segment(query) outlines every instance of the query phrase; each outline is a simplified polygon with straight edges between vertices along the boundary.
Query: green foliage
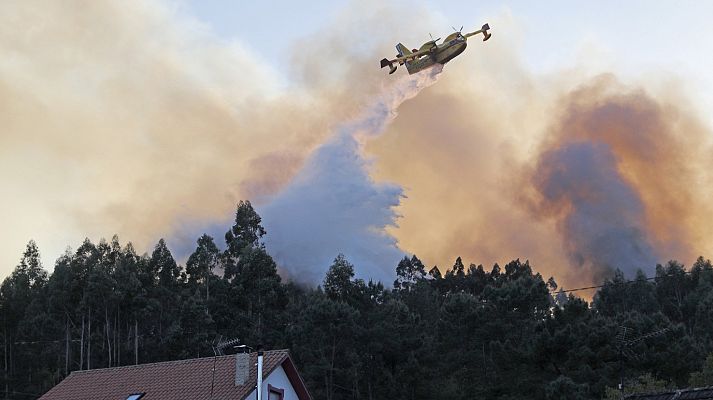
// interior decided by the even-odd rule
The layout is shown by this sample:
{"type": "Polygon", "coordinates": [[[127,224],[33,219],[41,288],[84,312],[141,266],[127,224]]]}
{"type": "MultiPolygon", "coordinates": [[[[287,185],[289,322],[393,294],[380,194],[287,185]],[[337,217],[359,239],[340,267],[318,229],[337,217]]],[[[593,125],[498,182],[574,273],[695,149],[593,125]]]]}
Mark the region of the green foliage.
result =
{"type": "Polygon", "coordinates": [[[220,251],[214,242],[213,238],[208,235],[204,234],[197,241],[197,247],[187,260],[186,267],[186,271],[188,278],[189,288],[193,290],[205,291],[205,302],[210,301],[210,291],[211,281],[215,279],[214,270],[220,266],[220,251]]]}
{"type": "Polygon", "coordinates": [[[329,298],[337,300],[347,300],[353,293],[355,284],[352,280],[354,276],[354,266],[348,262],[346,258],[343,254],[339,254],[334,260],[333,264],[329,268],[323,283],[325,293],[329,298]]]}
{"type": "Polygon", "coordinates": [[[692,387],[698,387],[713,386],[713,353],[709,354],[704,363],[701,370],[691,373],[689,380],[689,385],[692,387]]]}
{"type": "MultiPolygon", "coordinates": [[[[655,393],[664,391],[672,388],[670,383],[664,380],[657,379],[649,373],[642,375],[635,379],[627,382],[624,388],[624,396],[639,393],[655,393]]],[[[621,392],[618,388],[608,387],[604,398],[606,400],[617,400],[621,399],[621,392]]]]}
{"type": "Polygon", "coordinates": [[[230,255],[237,256],[241,253],[244,247],[249,246],[253,247],[258,246],[260,238],[267,233],[261,223],[261,218],[253,208],[250,202],[241,200],[238,204],[236,213],[235,222],[229,231],[225,234],[225,240],[228,247],[227,251],[230,255]]]}
{"type": "Polygon", "coordinates": [[[713,384],[713,354],[713,334],[713,264],[701,257],[689,269],[673,261],[656,267],[656,278],[650,281],[640,272],[631,283],[618,270],[594,296],[592,303],[560,289],[553,277],[546,281],[525,261],[516,260],[489,269],[457,259],[450,269],[427,268],[415,255],[401,259],[396,267],[392,290],[381,283],[359,279],[359,269],[340,254],[331,263],[321,285],[312,289],[282,281],[275,262],[260,241],[265,234],[260,217],[248,201],[238,203],[234,223],[226,234],[223,252],[209,235],[201,235],[183,270],[162,238],[149,255],[138,255],[130,242],[122,246],[117,237],[95,244],[88,240],[57,259],[51,276],[41,266],[38,247],[31,240],[14,271],[0,284],[0,332],[4,353],[0,389],[7,398],[36,398],[74,370],[213,355],[211,343],[218,335],[240,338],[243,343],[271,348],[289,347],[314,398],[333,400],[352,399],[585,399],[620,398],[616,388],[622,366],[628,393],[713,384]],[[667,328],[665,332],[629,344],[622,353],[618,334],[626,327],[629,339],[667,328]]]}
{"type": "Polygon", "coordinates": [[[169,288],[176,286],[181,271],[166,244],[164,239],[160,239],[158,243],[155,247],[149,262],[150,269],[158,276],[158,281],[160,286],[169,288]]]}
{"type": "Polygon", "coordinates": [[[559,376],[558,378],[548,383],[545,389],[546,397],[547,400],[583,400],[588,398],[587,394],[588,389],[586,384],[578,384],[568,377],[564,376],[559,376]]]}
{"type": "Polygon", "coordinates": [[[411,291],[418,283],[426,278],[425,265],[414,255],[411,259],[404,257],[399,263],[396,268],[396,272],[397,278],[394,282],[394,290],[401,291],[411,291]]]}

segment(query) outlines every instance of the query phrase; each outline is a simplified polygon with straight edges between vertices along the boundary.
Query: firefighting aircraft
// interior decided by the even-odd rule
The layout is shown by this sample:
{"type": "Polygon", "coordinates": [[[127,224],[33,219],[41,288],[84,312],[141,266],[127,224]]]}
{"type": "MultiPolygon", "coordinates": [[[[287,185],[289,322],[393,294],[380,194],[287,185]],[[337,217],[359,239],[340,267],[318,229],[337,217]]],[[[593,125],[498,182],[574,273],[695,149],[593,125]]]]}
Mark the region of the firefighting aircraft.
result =
{"type": "Polygon", "coordinates": [[[413,74],[422,70],[435,64],[445,64],[463,52],[467,45],[467,38],[482,33],[484,36],[483,41],[487,41],[491,36],[489,24],[485,23],[480,30],[464,34],[461,33],[462,28],[449,35],[445,39],[441,45],[437,44],[440,38],[426,42],[420,48],[409,51],[407,47],[400,43],[395,46],[398,52],[395,58],[390,60],[386,58],[381,60],[381,68],[388,66],[390,67],[389,74],[393,74],[398,67],[393,64],[405,65],[409,74],[413,74]]]}

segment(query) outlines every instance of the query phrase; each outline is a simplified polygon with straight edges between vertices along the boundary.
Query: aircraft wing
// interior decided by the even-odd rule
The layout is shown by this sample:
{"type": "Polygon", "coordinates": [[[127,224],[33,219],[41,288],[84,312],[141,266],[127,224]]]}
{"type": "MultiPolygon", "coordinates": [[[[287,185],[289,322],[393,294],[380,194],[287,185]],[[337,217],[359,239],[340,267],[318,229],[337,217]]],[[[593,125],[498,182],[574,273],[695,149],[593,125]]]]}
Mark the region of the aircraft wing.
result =
{"type": "Polygon", "coordinates": [[[476,31],[465,34],[464,37],[468,38],[469,37],[482,33],[484,36],[483,41],[486,41],[492,36],[490,32],[487,32],[490,30],[489,23],[488,25],[487,23],[483,25],[481,29],[476,31]]]}
{"type": "Polygon", "coordinates": [[[429,49],[425,49],[427,50],[423,50],[408,54],[407,54],[387,61],[390,63],[399,62],[399,63],[411,60],[417,58],[418,58],[428,53],[429,53],[429,49]]]}
{"type": "Polygon", "coordinates": [[[389,74],[393,74],[396,71],[397,67],[394,63],[402,64],[407,61],[418,58],[428,53],[430,49],[426,49],[428,50],[423,50],[401,56],[390,60],[386,58],[382,59],[380,63],[382,69],[383,68],[389,65],[390,69],[389,74]]]}

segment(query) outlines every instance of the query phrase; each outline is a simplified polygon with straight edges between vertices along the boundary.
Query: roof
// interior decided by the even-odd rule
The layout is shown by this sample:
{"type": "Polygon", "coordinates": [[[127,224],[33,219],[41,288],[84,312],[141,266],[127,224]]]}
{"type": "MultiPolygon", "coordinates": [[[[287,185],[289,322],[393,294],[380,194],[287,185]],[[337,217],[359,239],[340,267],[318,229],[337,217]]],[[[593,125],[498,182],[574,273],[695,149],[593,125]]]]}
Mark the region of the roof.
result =
{"type": "MultiPolygon", "coordinates": [[[[201,358],[80,371],[73,371],[70,375],[40,398],[42,400],[125,400],[130,394],[147,393],[140,400],[165,400],[172,399],[211,400],[211,385],[213,384],[212,400],[243,400],[254,390],[257,378],[257,353],[253,352],[250,356],[248,384],[235,386],[235,375],[236,363],[234,355],[201,358]],[[214,382],[212,371],[215,364],[215,377],[214,382]]],[[[264,351],[264,377],[266,378],[279,366],[283,366],[290,381],[301,399],[309,400],[310,397],[292,361],[288,350],[264,351]]]]}
{"type": "Polygon", "coordinates": [[[709,386],[711,387],[696,388],[675,390],[649,394],[635,394],[626,396],[626,399],[635,400],[713,400],[713,386],[709,386]]]}

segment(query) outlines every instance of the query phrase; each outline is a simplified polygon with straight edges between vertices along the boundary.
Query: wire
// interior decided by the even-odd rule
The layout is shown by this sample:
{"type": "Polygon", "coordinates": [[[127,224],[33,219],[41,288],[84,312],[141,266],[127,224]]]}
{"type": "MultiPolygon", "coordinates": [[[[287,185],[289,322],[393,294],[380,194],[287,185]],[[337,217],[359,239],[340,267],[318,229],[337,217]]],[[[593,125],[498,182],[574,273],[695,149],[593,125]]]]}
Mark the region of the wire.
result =
{"type": "Polygon", "coordinates": [[[214,387],[215,379],[215,374],[217,359],[217,353],[214,349],[214,357],[212,371],[211,387],[210,396],[210,400],[214,399],[213,398],[214,387]]]}
{"type": "Polygon", "coordinates": [[[7,392],[8,394],[26,396],[32,396],[36,398],[38,397],[36,396],[41,396],[40,394],[27,392],[17,391],[16,391],[12,390],[14,391],[9,391],[7,392]]]}
{"type": "Polygon", "coordinates": [[[638,279],[630,280],[622,282],[609,282],[599,285],[584,287],[570,289],[564,290],[563,289],[550,291],[551,294],[565,293],[581,291],[588,290],[597,289],[609,286],[623,285],[645,281],[649,281],[666,278],[674,277],[678,276],[691,274],[694,271],[683,271],[680,273],[651,277],[647,277],[644,279],[638,279]]]}
{"type": "MultiPolygon", "coordinates": [[[[13,342],[13,344],[18,345],[26,345],[37,344],[58,343],[65,343],[67,339],[62,339],[64,340],[51,340],[29,341],[17,341],[13,342]]],[[[69,341],[72,342],[79,342],[82,340],[80,339],[73,339],[69,341]]]]}

